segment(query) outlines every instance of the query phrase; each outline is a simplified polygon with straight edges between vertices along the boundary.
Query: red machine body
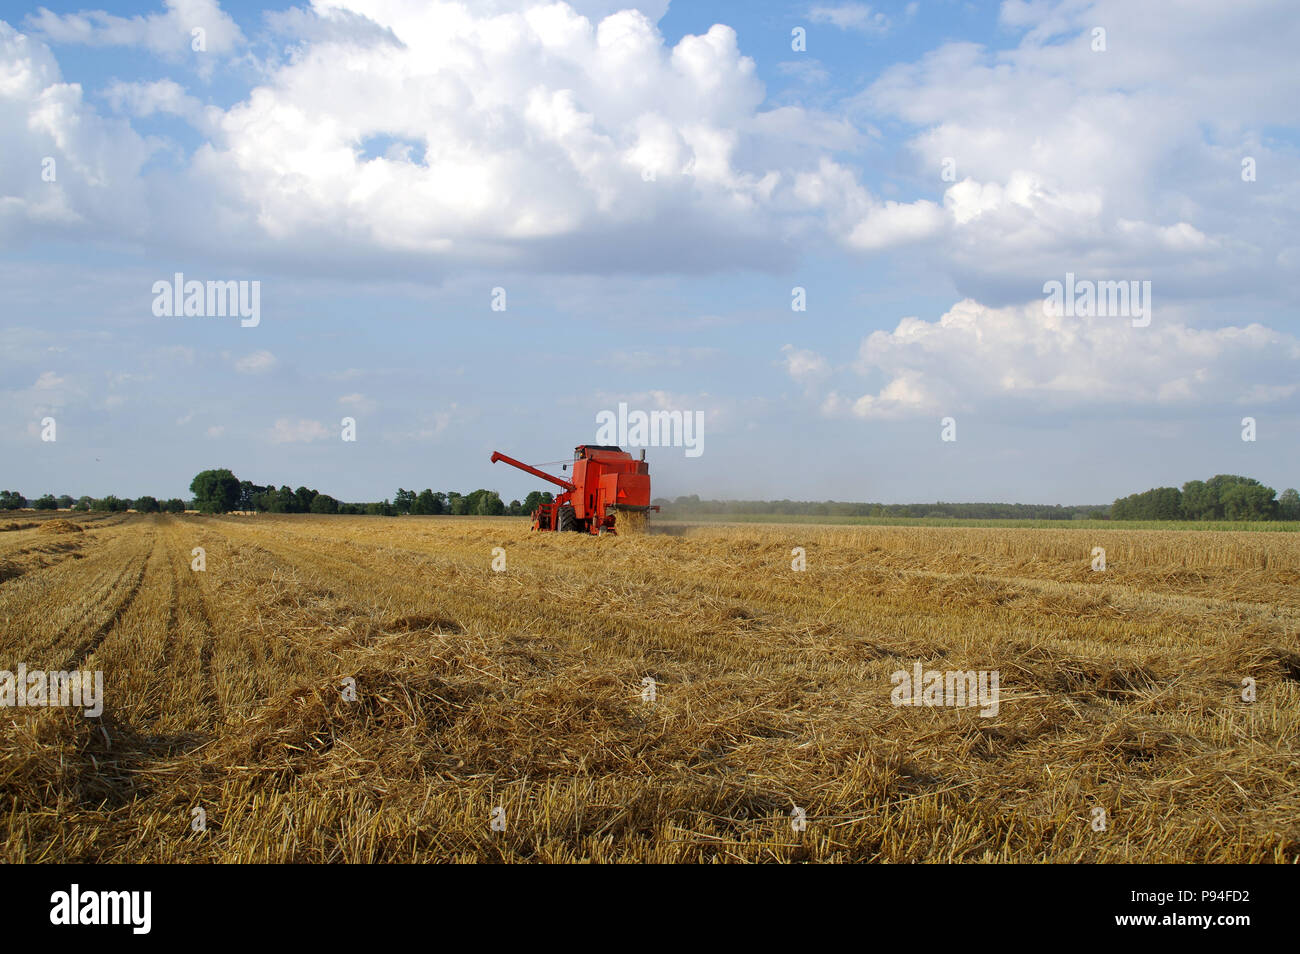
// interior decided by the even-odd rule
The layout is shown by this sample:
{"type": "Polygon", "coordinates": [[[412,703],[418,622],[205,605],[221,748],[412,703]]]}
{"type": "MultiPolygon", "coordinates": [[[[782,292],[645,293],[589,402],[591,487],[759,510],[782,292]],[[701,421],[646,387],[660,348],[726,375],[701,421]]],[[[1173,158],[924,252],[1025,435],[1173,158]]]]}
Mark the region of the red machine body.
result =
{"type": "Polygon", "coordinates": [[[651,505],[650,478],[643,451],[640,460],[616,446],[580,445],[574,451],[571,480],[562,479],[497,452],[492,455],[491,462],[502,461],[557,485],[563,490],[552,503],[542,503],[533,513],[533,530],[571,530],[592,533],[615,532],[618,512],[646,512],[661,509],[651,505]]]}

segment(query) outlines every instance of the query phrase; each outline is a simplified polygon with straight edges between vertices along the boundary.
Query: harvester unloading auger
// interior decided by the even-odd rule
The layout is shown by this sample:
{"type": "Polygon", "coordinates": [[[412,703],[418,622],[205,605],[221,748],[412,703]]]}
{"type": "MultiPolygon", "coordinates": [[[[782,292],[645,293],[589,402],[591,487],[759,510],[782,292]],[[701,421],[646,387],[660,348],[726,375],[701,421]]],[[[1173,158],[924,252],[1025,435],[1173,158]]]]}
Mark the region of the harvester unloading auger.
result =
{"type": "Polygon", "coordinates": [[[566,480],[523,463],[499,452],[493,452],[491,462],[502,461],[558,486],[564,491],[550,503],[543,503],[533,511],[533,530],[586,532],[591,534],[645,532],[648,511],[661,509],[650,504],[650,479],[644,449],[639,460],[616,446],[580,445],[575,448],[571,480],[566,480]]]}

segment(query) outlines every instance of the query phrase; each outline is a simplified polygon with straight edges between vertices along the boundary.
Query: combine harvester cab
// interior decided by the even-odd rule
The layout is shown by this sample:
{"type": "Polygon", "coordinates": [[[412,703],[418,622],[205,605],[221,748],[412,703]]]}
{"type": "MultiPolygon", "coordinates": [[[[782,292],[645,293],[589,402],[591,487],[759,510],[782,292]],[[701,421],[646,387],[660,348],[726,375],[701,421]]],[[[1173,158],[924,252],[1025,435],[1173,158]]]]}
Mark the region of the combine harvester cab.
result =
{"type": "Polygon", "coordinates": [[[551,504],[543,503],[533,513],[533,530],[557,530],[586,532],[592,534],[646,532],[648,511],[661,509],[650,504],[651,494],[648,466],[642,450],[640,460],[616,446],[579,445],[574,452],[571,480],[562,479],[497,452],[490,457],[492,462],[502,461],[559,486],[564,490],[551,504]]]}

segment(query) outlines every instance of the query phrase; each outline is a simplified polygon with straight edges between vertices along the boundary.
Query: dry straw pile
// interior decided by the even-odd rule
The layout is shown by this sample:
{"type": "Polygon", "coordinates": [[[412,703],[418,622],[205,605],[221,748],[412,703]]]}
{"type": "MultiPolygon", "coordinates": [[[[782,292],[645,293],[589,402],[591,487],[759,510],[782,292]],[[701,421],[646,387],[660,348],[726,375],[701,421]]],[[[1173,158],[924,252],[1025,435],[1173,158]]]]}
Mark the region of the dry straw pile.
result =
{"type": "Polygon", "coordinates": [[[615,529],[618,534],[623,536],[644,534],[648,532],[648,515],[645,511],[629,510],[620,510],[616,512],[615,529]]]}
{"type": "Polygon", "coordinates": [[[79,533],[83,533],[83,528],[71,521],[59,518],[44,521],[39,525],[38,532],[44,534],[58,534],[79,533]]]}

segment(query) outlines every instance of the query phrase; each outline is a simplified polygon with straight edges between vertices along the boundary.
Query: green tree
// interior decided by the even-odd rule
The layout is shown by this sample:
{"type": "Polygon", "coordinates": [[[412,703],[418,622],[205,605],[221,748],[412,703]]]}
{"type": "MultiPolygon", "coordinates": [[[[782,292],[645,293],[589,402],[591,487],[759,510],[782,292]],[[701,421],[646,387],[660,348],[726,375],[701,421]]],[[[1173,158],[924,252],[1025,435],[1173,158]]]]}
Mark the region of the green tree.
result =
{"type": "Polygon", "coordinates": [[[1116,500],[1112,505],[1111,518],[1117,520],[1176,520],[1183,516],[1182,494],[1177,487],[1152,488],[1153,489],[1116,500]]]}
{"type": "Polygon", "coordinates": [[[272,501],[276,498],[277,490],[273,484],[264,486],[254,485],[254,492],[252,496],[252,501],[253,509],[260,512],[265,512],[270,511],[272,501]]]}
{"type": "MultiPolygon", "coordinates": [[[[1234,487],[1255,488],[1263,488],[1259,481],[1238,475],[1227,475],[1219,474],[1207,481],[1207,487],[1213,492],[1218,503],[1217,514],[1218,518],[1235,519],[1228,514],[1228,494],[1234,487]]],[[[1244,494],[1234,494],[1234,510],[1239,512],[1244,508],[1249,509],[1258,496],[1259,490],[1249,490],[1244,494]]]]}
{"type": "Polygon", "coordinates": [[[420,515],[437,515],[443,513],[445,508],[443,495],[434,493],[431,489],[427,488],[418,494],[412,505],[411,512],[420,515]]]}
{"type": "Polygon", "coordinates": [[[480,515],[489,515],[493,516],[505,514],[505,505],[496,491],[481,491],[475,512],[480,515]]]}
{"type": "Polygon", "coordinates": [[[413,509],[418,495],[413,491],[408,491],[399,487],[393,499],[394,508],[400,513],[419,513],[413,509]]]}
{"type": "Polygon", "coordinates": [[[184,501],[178,498],[172,498],[167,500],[164,506],[165,510],[169,513],[176,514],[183,514],[186,508],[184,501]]]}
{"type": "Polygon", "coordinates": [[[1191,520],[1210,520],[1222,518],[1222,514],[1216,492],[1203,481],[1195,480],[1183,484],[1183,502],[1182,506],[1184,518],[1191,520]]]}
{"type": "Polygon", "coordinates": [[[1179,488],[1165,487],[1153,490],[1151,501],[1152,519],[1163,520],[1179,520],[1182,515],[1182,496],[1179,488]]]}
{"type": "Polygon", "coordinates": [[[190,491],[194,493],[197,509],[205,513],[223,513],[234,509],[238,503],[241,491],[240,482],[230,470],[225,468],[204,471],[196,475],[190,486],[190,491]]]}
{"type": "Polygon", "coordinates": [[[1276,509],[1275,491],[1252,481],[1248,483],[1239,483],[1229,486],[1224,492],[1221,498],[1225,517],[1230,520],[1264,520],[1274,518],[1276,509]]]}
{"type": "Polygon", "coordinates": [[[304,486],[301,486],[294,491],[296,512],[304,513],[311,512],[311,504],[317,493],[314,489],[310,489],[304,486]]]}
{"type": "Polygon", "coordinates": [[[328,495],[318,493],[312,500],[310,509],[312,513],[321,514],[337,514],[339,505],[336,499],[328,495]]]}
{"type": "Polygon", "coordinates": [[[135,509],[140,512],[145,513],[155,513],[160,511],[160,505],[156,498],[146,495],[137,499],[135,503],[135,509]]]}
{"type": "Polygon", "coordinates": [[[246,481],[240,481],[240,492],[236,509],[243,511],[265,510],[265,501],[264,496],[268,488],[246,481]]]}
{"type": "Polygon", "coordinates": [[[1278,502],[1278,515],[1281,520],[1300,520],[1300,495],[1295,488],[1287,488],[1280,496],[1278,502]]]}
{"type": "Polygon", "coordinates": [[[42,511],[46,511],[55,510],[59,507],[56,499],[52,494],[45,494],[38,498],[33,505],[35,510],[42,511]]]}
{"type": "Polygon", "coordinates": [[[79,512],[88,512],[91,508],[92,498],[83,495],[73,504],[72,509],[79,512]]]}
{"type": "Polygon", "coordinates": [[[267,510],[274,513],[288,513],[295,512],[296,504],[296,498],[292,490],[287,485],[283,485],[275,490],[268,490],[267,494],[268,500],[267,510]]]}

